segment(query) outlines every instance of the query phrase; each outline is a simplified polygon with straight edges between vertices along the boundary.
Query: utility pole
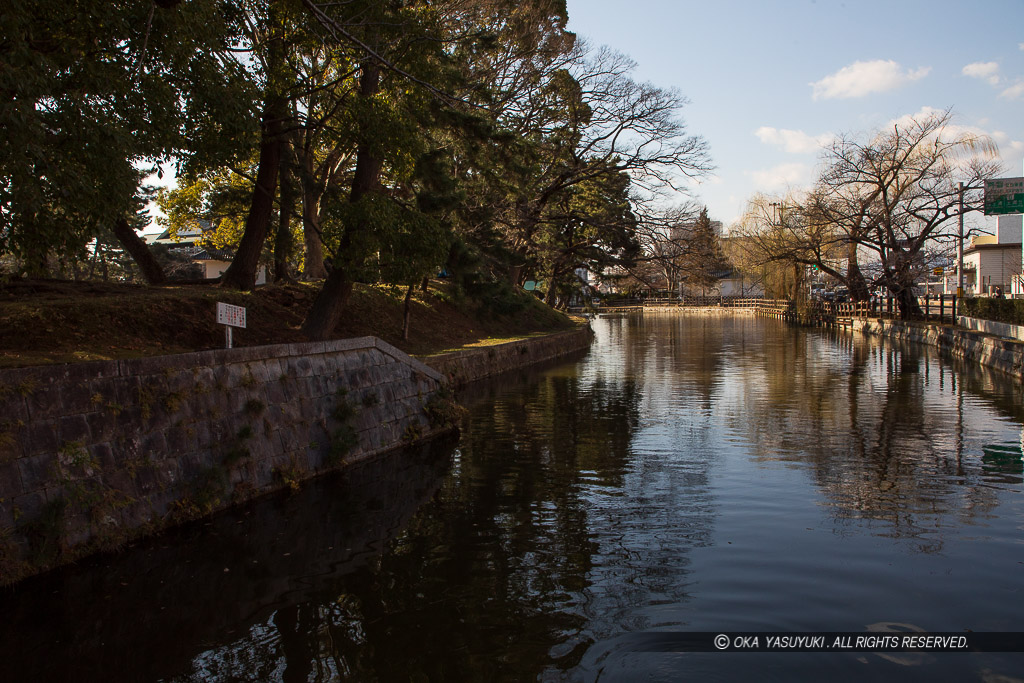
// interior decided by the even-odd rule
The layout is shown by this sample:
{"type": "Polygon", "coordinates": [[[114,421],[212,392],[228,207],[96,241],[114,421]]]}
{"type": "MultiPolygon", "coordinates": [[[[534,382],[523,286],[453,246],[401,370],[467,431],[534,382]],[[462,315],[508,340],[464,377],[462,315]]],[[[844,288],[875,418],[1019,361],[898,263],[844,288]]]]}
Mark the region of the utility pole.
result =
{"type": "Polygon", "coordinates": [[[963,182],[958,182],[958,267],[957,266],[958,279],[957,291],[956,295],[958,300],[963,297],[964,277],[963,244],[964,234],[964,187],[963,182]]]}

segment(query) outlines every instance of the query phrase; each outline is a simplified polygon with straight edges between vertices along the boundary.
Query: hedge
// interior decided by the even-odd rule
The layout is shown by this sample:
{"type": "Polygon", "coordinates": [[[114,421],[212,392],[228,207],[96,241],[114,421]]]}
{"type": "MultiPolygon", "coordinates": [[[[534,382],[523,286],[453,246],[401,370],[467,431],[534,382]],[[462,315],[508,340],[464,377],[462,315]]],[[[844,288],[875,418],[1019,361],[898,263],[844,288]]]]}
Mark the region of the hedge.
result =
{"type": "Polygon", "coordinates": [[[1024,325],[1024,300],[1016,299],[982,298],[965,298],[958,301],[959,315],[1018,325],[1024,325]]]}

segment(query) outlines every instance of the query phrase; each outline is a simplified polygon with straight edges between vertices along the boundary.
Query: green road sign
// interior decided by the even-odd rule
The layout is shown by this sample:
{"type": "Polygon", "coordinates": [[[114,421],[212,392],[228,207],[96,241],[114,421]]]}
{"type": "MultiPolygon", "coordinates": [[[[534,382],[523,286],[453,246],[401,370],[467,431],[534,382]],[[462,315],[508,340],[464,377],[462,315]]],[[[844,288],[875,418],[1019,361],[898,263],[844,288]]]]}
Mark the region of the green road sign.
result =
{"type": "Polygon", "coordinates": [[[984,215],[1020,214],[1024,213],[1024,178],[1006,178],[985,181],[984,210],[984,215]]]}

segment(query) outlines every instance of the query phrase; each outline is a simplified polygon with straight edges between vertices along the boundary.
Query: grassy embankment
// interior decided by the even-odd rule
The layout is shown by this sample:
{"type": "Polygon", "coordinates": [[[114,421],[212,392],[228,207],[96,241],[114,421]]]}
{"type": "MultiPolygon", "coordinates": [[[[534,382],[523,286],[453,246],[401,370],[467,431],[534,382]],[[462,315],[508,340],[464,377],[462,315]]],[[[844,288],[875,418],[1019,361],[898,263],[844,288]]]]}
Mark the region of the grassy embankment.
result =
{"type": "MultiPolygon", "coordinates": [[[[253,293],[234,292],[203,284],[152,288],[132,285],[43,281],[0,282],[0,368],[171,354],[224,347],[224,329],[215,322],[216,301],[242,306],[247,308],[247,328],[234,330],[234,346],[248,346],[305,341],[299,329],[318,289],[313,285],[301,284],[264,286],[253,293]]],[[[334,337],[377,336],[412,355],[428,355],[475,345],[486,345],[570,328],[579,323],[525,294],[507,297],[499,301],[479,301],[454,296],[448,283],[434,281],[427,295],[417,290],[412,309],[410,340],[402,341],[404,290],[382,286],[358,285],[334,337]]]]}

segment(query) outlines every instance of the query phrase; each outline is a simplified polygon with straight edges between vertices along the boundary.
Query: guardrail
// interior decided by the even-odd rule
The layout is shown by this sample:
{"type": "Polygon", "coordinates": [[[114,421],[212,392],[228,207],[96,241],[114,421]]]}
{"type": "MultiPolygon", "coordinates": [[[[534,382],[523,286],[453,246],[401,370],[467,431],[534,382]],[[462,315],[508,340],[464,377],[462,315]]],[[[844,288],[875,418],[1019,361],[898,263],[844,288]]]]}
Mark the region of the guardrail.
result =
{"type": "MultiPolygon", "coordinates": [[[[823,309],[827,314],[840,318],[899,318],[898,304],[894,297],[873,297],[868,301],[844,303],[821,302],[823,309]]],[[[922,312],[923,319],[931,321],[955,323],[957,312],[957,296],[943,294],[936,297],[918,297],[917,302],[922,312]]]]}

